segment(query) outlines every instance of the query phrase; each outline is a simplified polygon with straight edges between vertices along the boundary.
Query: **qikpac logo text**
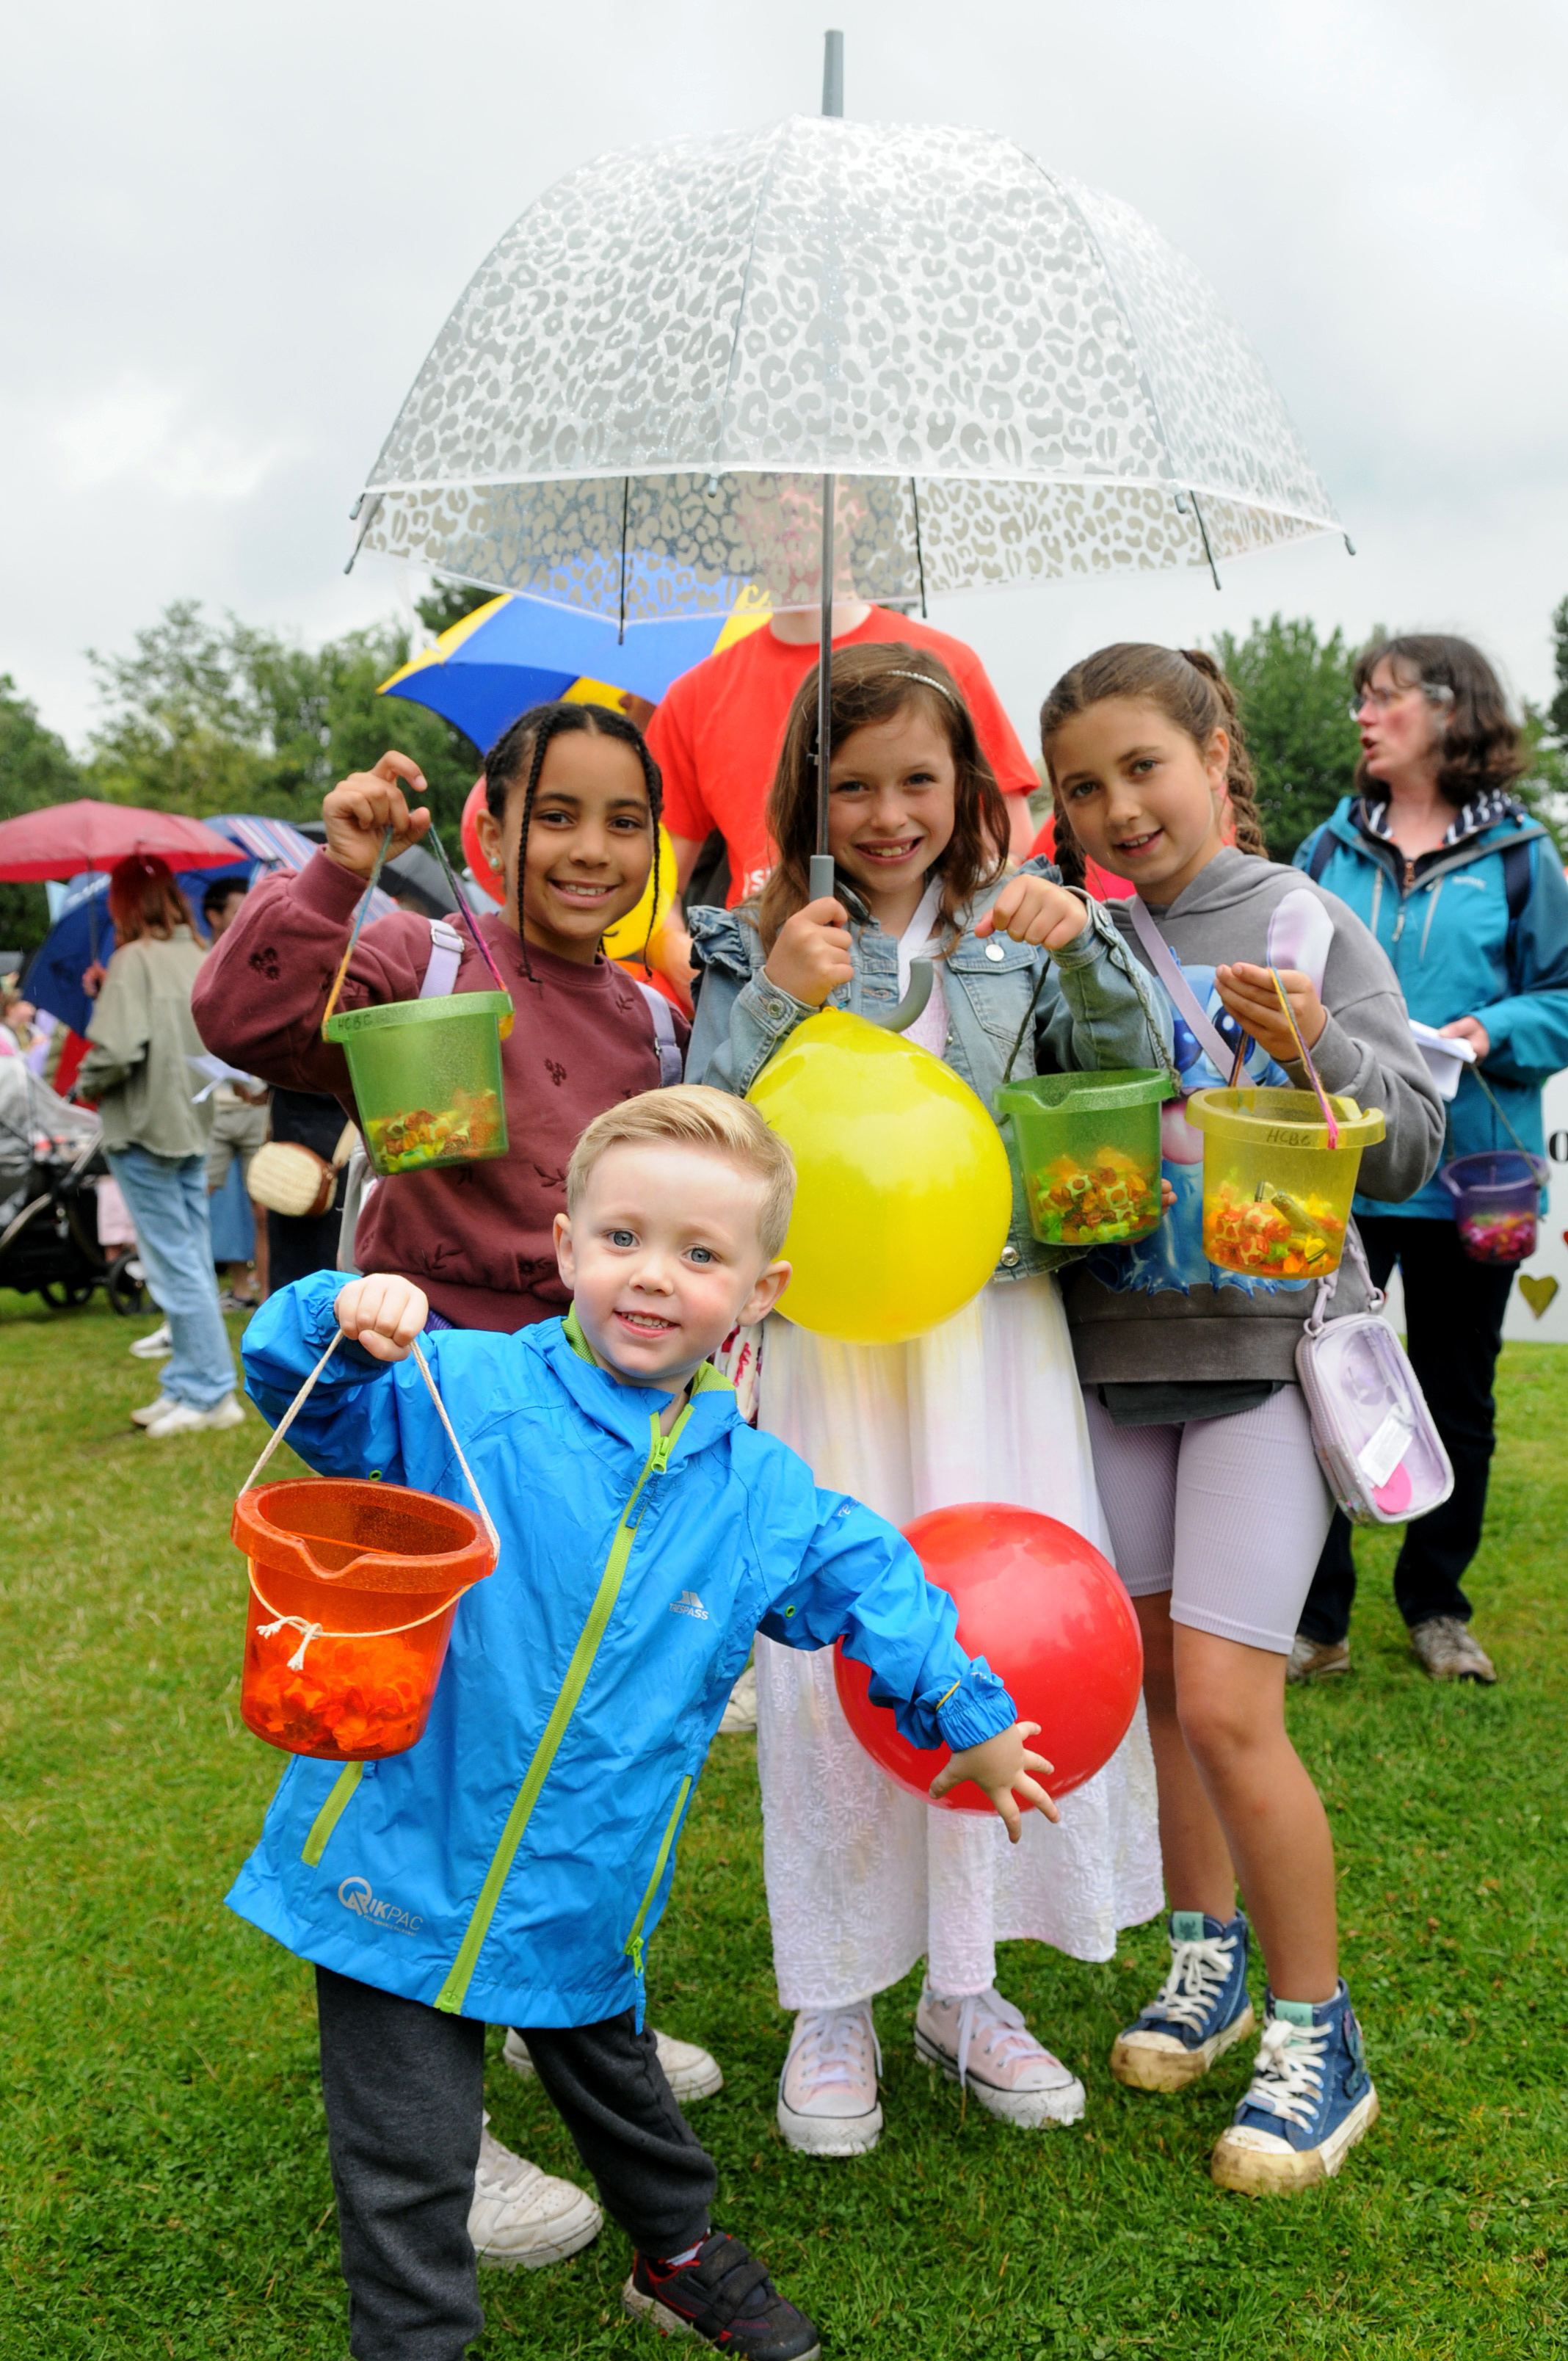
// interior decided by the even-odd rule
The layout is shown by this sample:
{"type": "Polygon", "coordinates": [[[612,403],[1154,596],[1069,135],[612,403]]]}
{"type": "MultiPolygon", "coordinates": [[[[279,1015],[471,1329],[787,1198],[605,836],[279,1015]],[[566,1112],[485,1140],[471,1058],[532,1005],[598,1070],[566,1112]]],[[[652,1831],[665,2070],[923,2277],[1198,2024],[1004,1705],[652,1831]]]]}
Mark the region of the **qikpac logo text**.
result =
{"type": "Polygon", "coordinates": [[[422,1916],[411,1913],[397,1904],[376,1897],[367,1879],[356,1875],[343,1879],[337,1889],[337,1899],[346,1909],[372,1923],[397,1931],[414,1933],[420,1931],[423,1924],[422,1916]]]}

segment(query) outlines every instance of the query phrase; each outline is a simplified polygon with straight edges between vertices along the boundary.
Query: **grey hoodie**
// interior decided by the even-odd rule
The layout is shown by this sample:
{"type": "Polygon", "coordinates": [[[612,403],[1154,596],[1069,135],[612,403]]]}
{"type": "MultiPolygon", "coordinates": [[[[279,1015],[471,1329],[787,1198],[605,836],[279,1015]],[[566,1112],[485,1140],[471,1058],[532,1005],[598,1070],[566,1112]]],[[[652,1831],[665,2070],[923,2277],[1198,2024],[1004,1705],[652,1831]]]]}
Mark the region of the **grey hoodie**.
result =
{"type": "MultiPolygon", "coordinates": [[[[1402,1202],[1426,1183],[1442,1158],[1444,1136],[1443,1109],[1409,1030],[1408,1014],[1391,964],[1361,920],[1339,898],[1305,880],[1299,871],[1227,849],[1218,854],[1173,904],[1150,912],[1203,1005],[1217,1011],[1212,968],[1234,961],[1266,963],[1268,920],[1281,898],[1306,886],[1334,921],[1321,994],[1330,1016],[1312,1055],[1323,1087],[1386,1115],[1386,1138],[1364,1155],[1358,1186],[1383,1202],[1402,1202]]],[[[1294,1351],[1317,1291],[1312,1285],[1252,1291],[1247,1285],[1149,1285],[1132,1277],[1135,1249],[1113,1249],[1062,1276],[1080,1378],[1084,1384],[1295,1378],[1294,1351]]],[[[1365,1308],[1367,1295],[1349,1259],[1342,1266],[1332,1311],[1337,1315],[1365,1308]]],[[[1212,1086],[1216,1078],[1188,1037],[1184,1059],[1179,1027],[1178,1061],[1189,1088],[1212,1086]]],[[[1124,901],[1105,905],[1134,955],[1147,967],[1124,901]]],[[[1305,1071],[1295,1063],[1284,1070],[1297,1087],[1307,1087],[1305,1071]]]]}

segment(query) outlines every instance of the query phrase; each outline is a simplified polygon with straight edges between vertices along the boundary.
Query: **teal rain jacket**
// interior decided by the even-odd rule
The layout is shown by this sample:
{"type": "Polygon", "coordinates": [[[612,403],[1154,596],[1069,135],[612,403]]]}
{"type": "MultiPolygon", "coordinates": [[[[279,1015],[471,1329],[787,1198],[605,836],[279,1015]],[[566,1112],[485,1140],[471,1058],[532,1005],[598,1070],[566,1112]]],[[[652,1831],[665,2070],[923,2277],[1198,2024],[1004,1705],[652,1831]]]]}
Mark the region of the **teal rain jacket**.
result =
{"type": "MultiPolygon", "coordinates": [[[[512,1335],[447,1331],[422,1340],[430,1367],[501,1539],[499,1565],[462,1598],[426,1731],[407,1753],[358,1766],[292,1761],[228,1904],[294,1953],[352,1978],[458,2015],[522,2026],[594,2024],[642,2003],[643,1950],[668,1898],[677,1834],[726,1702],[756,1631],[813,1650],[842,1634],[911,1741],[959,1749],[995,1735],[1016,1718],[1002,1683],[957,1644],[955,1609],[895,1530],[852,1499],[817,1488],[806,1466],[784,1444],[744,1425],[729,1385],[707,1366],[669,1436],[658,1431],[667,1395],[618,1385],[587,1357],[574,1321],[551,1320],[512,1335]]],[[[318,1472],[406,1484],[469,1505],[466,1484],[414,1363],[380,1363],[340,1344],[289,1438],[318,1472]]],[[[243,1340],[248,1390],[275,1423],[333,1336],[341,1273],[323,1272],[280,1291],[255,1315],[243,1340]]]]}
{"type": "MultiPolygon", "coordinates": [[[[1486,1027],[1493,1046],[1482,1070],[1495,1098],[1525,1148],[1544,1155],[1541,1090],[1546,1080],[1568,1063],[1568,882],[1548,832],[1515,807],[1421,861],[1410,884],[1398,848],[1358,824],[1356,798],[1346,797],[1298,850],[1294,862],[1343,901],[1362,918],[1392,962],[1411,1017],[1435,1027],[1472,1016],[1486,1027]],[[1508,907],[1509,848],[1516,848],[1515,913],[1508,907]]],[[[1515,1145],[1472,1068],[1465,1068],[1449,1113],[1446,1159],[1515,1145]]],[[[1453,1201],[1435,1178],[1407,1201],[1392,1205],[1357,1194],[1357,1213],[1453,1219],[1453,1201]]]]}

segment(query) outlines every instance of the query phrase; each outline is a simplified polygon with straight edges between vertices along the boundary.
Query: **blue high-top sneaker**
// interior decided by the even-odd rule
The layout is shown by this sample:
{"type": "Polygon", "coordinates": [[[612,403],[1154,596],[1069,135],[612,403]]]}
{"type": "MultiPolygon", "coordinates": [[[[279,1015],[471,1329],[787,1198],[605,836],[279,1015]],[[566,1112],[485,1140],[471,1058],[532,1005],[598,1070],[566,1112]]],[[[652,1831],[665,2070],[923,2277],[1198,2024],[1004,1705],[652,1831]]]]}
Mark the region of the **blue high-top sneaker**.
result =
{"type": "Polygon", "coordinates": [[[1317,2005],[1266,1998],[1265,2026],[1251,2086],[1212,2153],[1212,2176],[1220,2186],[1252,2193],[1289,2191],[1316,2183],[1337,2173],[1349,2149],[1361,2139],[1379,2114],[1379,2103],[1365,2064],[1361,2031],[1342,1978],[1332,2000],[1317,2005]]]}
{"type": "Polygon", "coordinates": [[[1183,2089],[1202,2077],[1226,2050],[1253,2033],[1256,2023],[1246,1988],[1248,1927],[1240,1914],[1226,1925],[1201,1912],[1173,1911],[1169,1919],[1171,1968],[1158,1994],[1117,2038],[1111,2058],[1112,2072],[1120,2081],[1134,2088],[1167,2092],[1183,2089]]]}

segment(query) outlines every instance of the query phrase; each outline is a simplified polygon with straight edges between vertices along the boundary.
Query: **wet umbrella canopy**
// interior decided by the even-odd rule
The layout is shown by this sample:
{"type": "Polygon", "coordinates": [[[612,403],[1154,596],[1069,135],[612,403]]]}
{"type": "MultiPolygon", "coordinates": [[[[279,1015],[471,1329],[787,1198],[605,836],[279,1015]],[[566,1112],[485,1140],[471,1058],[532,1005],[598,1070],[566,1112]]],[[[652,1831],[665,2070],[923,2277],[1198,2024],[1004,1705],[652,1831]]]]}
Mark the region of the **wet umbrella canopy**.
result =
{"type": "Polygon", "coordinates": [[[970,128],[862,124],[827,116],[609,155],[562,180],[524,214],[477,270],[440,335],[378,456],[357,510],[363,544],[466,578],[586,608],[632,631],[645,619],[729,609],[753,585],[780,605],[814,602],[821,588],[822,477],[837,476],[837,591],[880,602],[1081,574],[1207,565],[1267,544],[1340,529],[1332,507],[1259,360],[1203,277],[1131,207],[1048,170],[1009,139],[970,128]]]}

